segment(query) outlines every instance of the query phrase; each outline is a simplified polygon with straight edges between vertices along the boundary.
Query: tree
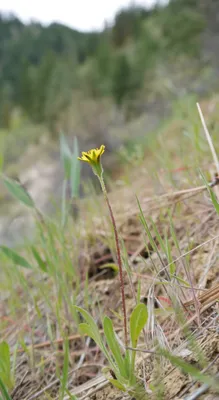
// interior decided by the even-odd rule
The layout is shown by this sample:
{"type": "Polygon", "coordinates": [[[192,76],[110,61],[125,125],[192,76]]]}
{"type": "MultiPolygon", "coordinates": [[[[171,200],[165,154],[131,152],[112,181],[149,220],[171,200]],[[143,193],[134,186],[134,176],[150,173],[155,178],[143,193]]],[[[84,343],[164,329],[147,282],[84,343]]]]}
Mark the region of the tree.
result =
{"type": "Polygon", "coordinates": [[[140,36],[141,31],[141,27],[142,21],[151,13],[143,7],[130,6],[129,8],[123,9],[116,14],[115,19],[114,25],[112,29],[112,38],[114,45],[120,47],[126,43],[127,39],[131,38],[135,40],[140,36]]]}
{"type": "Polygon", "coordinates": [[[125,54],[118,54],[114,62],[114,67],[112,77],[112,94],[116,103],[119,105],[121,105],[130,92],[131,86],[131,69],[130,64],[125,54]]]}

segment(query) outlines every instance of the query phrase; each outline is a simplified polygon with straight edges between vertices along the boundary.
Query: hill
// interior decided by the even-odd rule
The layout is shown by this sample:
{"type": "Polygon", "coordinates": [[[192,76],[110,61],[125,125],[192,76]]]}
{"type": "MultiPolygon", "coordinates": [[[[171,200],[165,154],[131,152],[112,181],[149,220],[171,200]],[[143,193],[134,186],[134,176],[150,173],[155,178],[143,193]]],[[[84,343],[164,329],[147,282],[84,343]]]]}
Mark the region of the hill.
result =
{"type": "Polygon", "coordinates": [[[201,35],[208,25],[208,15],[196,0],[171,0],[167,6],[158,6],[150,10],[131,6],[118,12],[112,27],[107,25],[102,32],[83,33],[55,23],[45,27],[38,23],[23,24],[17,17],[0,15],[0,35],[1,39],[0,50],[1,63],[0,68],[0,95],[1,127],[10,128],[11,119],[15,108],[35,123],[45,123],[53,134],[60,129],[60,117],[62,121],[68,107],[78,96],[78,92],[89,98],[100,99],[106,97],[112,99],[115,104],[120,107],[126,105],[128,116],[141,112],[144,107],[146,89],[148,97],[154,90],[154,83],[157,78],[157,72],[165,59],[164,68],[179,61],[182,57],[192,60],[200,60],[202,48],[201,43],[201,35]]]}

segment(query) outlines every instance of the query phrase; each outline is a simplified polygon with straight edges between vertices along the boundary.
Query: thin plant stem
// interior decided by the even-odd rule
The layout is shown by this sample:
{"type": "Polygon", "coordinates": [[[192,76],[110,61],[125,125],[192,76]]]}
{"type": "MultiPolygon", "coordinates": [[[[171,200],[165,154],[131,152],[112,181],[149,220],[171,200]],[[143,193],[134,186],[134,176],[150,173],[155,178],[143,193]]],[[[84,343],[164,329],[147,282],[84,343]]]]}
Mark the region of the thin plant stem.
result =
{"type": "Polygon", "coordinates": [[[126,304],[125,300],[124,283],[121,254],[119,242],[118,232],[117,230],[115,218],[110,203],[105,185],[103,178],[102,176],[101,178],[99,178],[102,190],[108,207],[113,227],[115,238],[116,247],[117,255],[117,259],[119,268],[120,286],[121,295],[124,321],[124,335],[125,347],[129,346],[128,345],[128,338],[127,321],[126,304]]]}
{"type": "Polygon", "coordinates": [[[205,121],[201,108],[199,104],[199,103],[196,104],[198,109],[199,114],[202,124],[206,137],[207,140],[210,148],[215,165],[218,176],[219,174],[219,163],[218,159],[213,143],[212,139],[209,132],[206,124],[205,121]]]}

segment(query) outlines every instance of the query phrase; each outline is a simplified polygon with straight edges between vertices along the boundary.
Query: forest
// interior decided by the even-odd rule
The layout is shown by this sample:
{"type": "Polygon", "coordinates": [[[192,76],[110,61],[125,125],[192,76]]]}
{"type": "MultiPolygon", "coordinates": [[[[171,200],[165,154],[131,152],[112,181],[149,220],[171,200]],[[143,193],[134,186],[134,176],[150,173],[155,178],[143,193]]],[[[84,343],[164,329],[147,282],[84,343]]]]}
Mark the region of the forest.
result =
{"type": "Polygon", "coordinates": [[[119,11],[116,15],[112,26],[106,24],[101,32],[94,31],[86,33],[71,29],[66,26],[56,23],[46,26],[36,22],[26,25],[13,15],[0,14],[0,127],[10,129],[11,120],[14,110],[18,110],[26,118],[36,124],[45,124],[52,133],[56,133],[60,117],[77,97],[80,92],[87,98],[109,98],[118,108],[134,110],[134,115],[142,100],[142,91],[152,92],[151,82],[156,81],[157,70],[162,64],[174,65],[178,59],[185,58],[199,60],[201,56],[201,35],[205,30],[208,23],[210,11],[197,0],[171,0],[167,6],[157,6],[151,9],[130,6],[119,11]]]}

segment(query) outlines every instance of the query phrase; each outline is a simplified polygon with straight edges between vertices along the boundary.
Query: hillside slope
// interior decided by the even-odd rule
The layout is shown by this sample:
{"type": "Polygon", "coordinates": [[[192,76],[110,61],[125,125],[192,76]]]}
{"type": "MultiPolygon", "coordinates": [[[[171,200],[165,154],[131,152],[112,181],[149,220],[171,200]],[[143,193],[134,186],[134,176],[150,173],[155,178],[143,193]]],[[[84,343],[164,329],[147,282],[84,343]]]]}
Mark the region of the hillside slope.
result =
{"type": "MultiPolygon", "coordinates": [[[[147,137],[144,144],[144,152],[127,153],[127,163],[119,182],[113,181],[109,196],[121,240],[121,247],[124,267],[126,304],[129,319],[137,298],[144,302],[149,314],[145,335],[141,335],[139,349],[153,351],[148,355],[140,352],[136,366],[136,374],[146,385],[145,399],[183,399],[201,389],[199,383],[206,383],[204,390],[215,399],[219,389],[213,378],[217,378],[219,348],[217,303],[218,297],[218,217],[199,169],[209,182],[214,182],[216,169],[193,99],[190,103],[180,103],[173,118],[169,119],[161,129],[147,137]],[[158,344],[174,355],[180,357],[181,365],[175,358],[169,361],[153,352],[158,344]],[[136,200],[136,195],[141,206],[141,211],[136,200]],[[196,307],[196,296],[200,306],[196,307]]],[[[8,341],[12,354],[18,343],[13,400],[24,399],[70,399],[74,394],[79,399],[106,400],[131,398],[108,384],[101,371],[107,364],[104,356],[92,340],[78,334],[78,322],[74,312],[75,304],[88,310],[95,319],[97,328],[102,332],[102,316],[106,315],[111,318],[121,342],[123,342],[123,331],[119,276],[116,271],[117,261],[112,229],[103,197],[95,195],[89,186],[89,196],[81,203],[78,218],[69,215],[65,226],[49,218],[36,219],[39,234],[34,243],[16,251],[28,264],[18,258],[9,258],[6,252],[1,252],[1,335],[8,341]],[[17,267],[22,262],[23,267],[17,267]],[[64,373],[67,378],[63,381],[64,373]]],[[[218,153],[218,94],[200,104],[218,153]]],[[[213,190],[217,196],[217,184],[213,190]]],[[[103,153],[102,159],[103,167],[105,163],[103,153]]]]}

